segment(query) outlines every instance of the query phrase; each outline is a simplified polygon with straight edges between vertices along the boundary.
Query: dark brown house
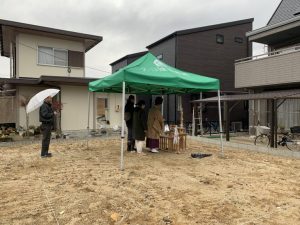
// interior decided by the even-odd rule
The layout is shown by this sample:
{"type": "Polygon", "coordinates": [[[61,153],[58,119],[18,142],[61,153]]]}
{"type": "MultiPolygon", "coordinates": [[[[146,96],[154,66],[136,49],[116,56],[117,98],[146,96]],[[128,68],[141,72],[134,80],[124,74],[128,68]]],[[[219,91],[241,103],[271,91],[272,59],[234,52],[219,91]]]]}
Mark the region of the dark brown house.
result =
{"type": "MultiPolygon", "coordinates": [[[[234,60],[252,55],[252,46],[246,38],[245,33],[252,30],[253,19],[247,19],[232,22],[184,30],[174,32],[147,46],[147,49],[161,60],[170,65],[183,70],[194,73],[212,77],[219,78],[221,82],[221,90],[228,94],[239,90],[234,88],[234,60]]],[[[167,121],[171,123],[175,123],[179,120],[178,109],[178,98],[174,95],[164,96],[164,116],[167,121]]],[[[200,93],[197,95],[186,95],[182,97],[184,113],[184,120],[188,123],[192,122],[192,107],[191,100],[199,99],[200,93]]],[[[217,111],[213,103],[205,107],[203,111],[203,117],[209,120],[217,120],[217,111]]],[[[240,105],[236,110],[237,114],[233,116],[232,121],[242,121],[247,124],[247,107],[240,105]]],[[[203,93],[205,97],[217,95],[215,93],[203,93]]],[[[141,97],[147,98],[145,95],[141,97]]],[[[114,65],[112,65],[114,71],[114,65]]]]}
{"type": "Polygon", "coordinates": [[[128,65],[137,59],[145,55],[148,51],[142,51],[144,52],[140,52],[127,55],[111,63],[110,64],[112,68],[112,73],[113,73],[119,70],[119,69],[124,67],[128,65]]]}

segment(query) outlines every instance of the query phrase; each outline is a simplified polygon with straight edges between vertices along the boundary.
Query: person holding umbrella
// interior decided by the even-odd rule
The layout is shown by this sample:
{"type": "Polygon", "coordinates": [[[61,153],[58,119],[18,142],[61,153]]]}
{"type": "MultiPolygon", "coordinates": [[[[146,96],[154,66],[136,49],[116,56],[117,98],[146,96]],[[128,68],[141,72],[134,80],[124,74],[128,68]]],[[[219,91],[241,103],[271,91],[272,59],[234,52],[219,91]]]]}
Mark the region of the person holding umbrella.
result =
{"type": "Polygon", "coordinates": [[[52,108],[52,98],[53,97],[49,96],[44,100],[44,102],[40,108],[39,115],[39,119],[42,124],[41,126],[42,134],[42,140],[41,157],[50,157],[53,155],[47,151],[49,151],[50,140],[51,138],[51,131],[54,124],[54,117],[57,113],[52,108]]]}
{"type": "Polygon", "coordinates": [[[42,136],[43,136],[42,140],[41,157],[50,157],[53,155],[47,151],[49,151],[49,147],[51,135],[51,131],[54,124],[54,117],[57,113],[52,108],[52,97],[53,97],[61,90],[57,89],[47,89],[38,93],[30,99],[30,100],[26,107],[26,112],[28,115],[31,111],[32,112],[40,107],[39,115],[39,119],[42,124],[41,123],[42,136]]]}

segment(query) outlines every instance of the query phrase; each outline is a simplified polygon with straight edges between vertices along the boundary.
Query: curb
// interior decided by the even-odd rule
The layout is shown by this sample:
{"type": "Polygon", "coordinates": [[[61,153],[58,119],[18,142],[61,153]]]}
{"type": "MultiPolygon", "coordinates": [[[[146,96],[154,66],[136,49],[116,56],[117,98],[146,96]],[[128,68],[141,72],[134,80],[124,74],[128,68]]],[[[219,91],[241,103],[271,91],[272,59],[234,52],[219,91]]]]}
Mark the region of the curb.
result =
{"type": "MultiPolygon", "coordinates": [[[[278,149],[265,147],[260,146],[250,145],[239,143],[235,143],[229,142],[223,141],[224,147],[230,147],[235,149],[236,150],[245,150],[249,151],[262,153],[276,156],[287,157],[298,159],[300,159],[300,151],[296,152],[294,151],[278,149]]],[[[201,141],[202,142],[211,144],[220,145],[220,140],[218,139],[210,139],[203,137],[201,137],[189,136],[190,139],[193,140],[201,141]]]]}

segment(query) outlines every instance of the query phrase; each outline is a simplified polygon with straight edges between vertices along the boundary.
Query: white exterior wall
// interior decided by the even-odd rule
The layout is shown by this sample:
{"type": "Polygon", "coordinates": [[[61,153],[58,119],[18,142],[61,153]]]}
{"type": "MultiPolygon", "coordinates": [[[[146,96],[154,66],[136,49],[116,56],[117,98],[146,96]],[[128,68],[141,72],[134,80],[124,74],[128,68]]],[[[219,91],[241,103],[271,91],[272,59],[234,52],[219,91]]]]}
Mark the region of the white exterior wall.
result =
{"type": "Polygon", "coordinates": [[[96,93],[96,98],[107,98],[108,100],[108,107],[106,111],[106,116],[107,120],[109,120],[111,128],[112,127],[117,126],[121,127],[122,123],[122,94],[108,93],[96,93]],[[118,106],[119,108],[119,110],[115,110],[117,109],[118,106]]]}
{"type": "MultiPolygon", "coordinates": [[[[87,130],[88,110],[88,91],[87,86],[76,86],[62,85],[61,88],[61,101],[63,105],[63,108],[61,112],[61,127],[62,131],[77,130],[87,130]]],[[[108,98],[108,107],[106,113],[107,120],[111,121],[110,122],[110,127],[118,126],[121,127],[122,123],[122,94],[108,93],[91,93],[90,100],[90,121],[89,125],[90,129],[97,129],[100,127],[96,125],[97,105],[96,98],[108,98]],[[119,106],[119,110],[116,110],[118,106],[119,106]]],[[[22,96],[30,98],[40,91],[41,91],[50,87],[48,87],[19,86],[18,91],[18,97],[22,96]]],[[[19,107],[17,111],[17,117],[18,125],[26,128],[26,117],[25,108],[19,107]]],[[[38,126],[40,125],[39,118],[39,110],[35,110],[29,114],[29,125],[38,126]]],[[[126,101],[128,97],[126,94],[126,101]]]]}
{"type": "Polygon", "coordinates": [[[283,53],[252,60],[241,62],[235,63],[235,88],[255,87],[268,86],[281,84],[285,84],[300,83],[300,50],[291,52],[283,53]]]}
{"type": "MultiPolygon", "coordinates": [[[[88,102],[88,91],[87,86],[61,86],[61,99],[63,106],[61,113],[61,127],[63,131],[70,130],[83,130],[87,129],[88,102]]],[[[30,98],[40,91],[50,87],[38,87],[26,86],[22,86],[18,88],[18,96],[22,96],[30,98]]],[[[18,125],[26,128],[26,115],[24,107],[19,107],[17,111],[18,119],[18,125]]],[[[29,114],[29,125],[40,126],[39,117],[39,110],[35,110],[29,114]]],[[[95,128],[95,123],[93,93],[91,93],[90,103],[90,129],[95,128]]]]}
{"type": "MultiPolygon", "coordinates": [[[[61,127],[63,131],[70,130],[82,130],[87,129],[88,111],[88,90],[87,86],[69,86],[61,86],[61,99],[63,107],[61,114],[61,127]]],[[[90,129],[95,128],[95,115],[94,108],[95,102],[93,93],[91,93],[90,100],[90,123],[89,125],[90,129]]]]}
{"type": "MultiPolygon", "coordinates": [[[[96,94],[95,98],[107,98],[108,100],[108,107],[106,111],[106,118],[110,123],[110,127],[118,126],[121,127],[122,125],[122,94],[114,93],[94,93],[96,94]],[[118,108],[119,106],[119,110],[115,110],[118,108]]],[[[127,99],[129,96],[129,94],[125,96],[125,105],[127,100],[127,99]]],[[[95,106],[96,108],[96,103],[95,106]]],[[[97,116],[97,111],[96,114],[97,116]]]]}
{"type": "Polygon", "coordinates": [[[84,77],[84,68],[72,68],[70,75],[68,72],[68,67],[38,65],[38,46],[51,47],[61,49],[84,52],[84,46],[82,42],[79,42],[49,37],[26,34],[21,33],[17,35],[16,42],[16,71],[17,77],[25,77],[38,78],[42,75],[63,76],[80,77],[84,77]]]}

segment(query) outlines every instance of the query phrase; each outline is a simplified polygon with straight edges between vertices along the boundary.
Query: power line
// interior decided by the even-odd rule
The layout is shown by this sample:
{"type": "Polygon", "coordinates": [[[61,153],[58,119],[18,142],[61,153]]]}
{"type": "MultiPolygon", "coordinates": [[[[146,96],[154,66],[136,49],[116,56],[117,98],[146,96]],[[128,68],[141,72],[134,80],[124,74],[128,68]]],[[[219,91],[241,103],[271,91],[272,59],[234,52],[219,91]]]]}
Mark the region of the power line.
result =
{"type": "MultiPolygon", "coordinates": [[[[17,43],[19,44],[32,49],[39,52],[43,53],[47,55],[49,55],[57,59],[64,60],[66,59],[64,59],[47,52],[42,51],[36,48],[25,44],[20,42],[17,43]]],[[[89,66],[86,65],[85,67],[90,69],[95,70],[102,72],[109,73],[110,75],[110,72],[104,70],[89,66]]]]}

